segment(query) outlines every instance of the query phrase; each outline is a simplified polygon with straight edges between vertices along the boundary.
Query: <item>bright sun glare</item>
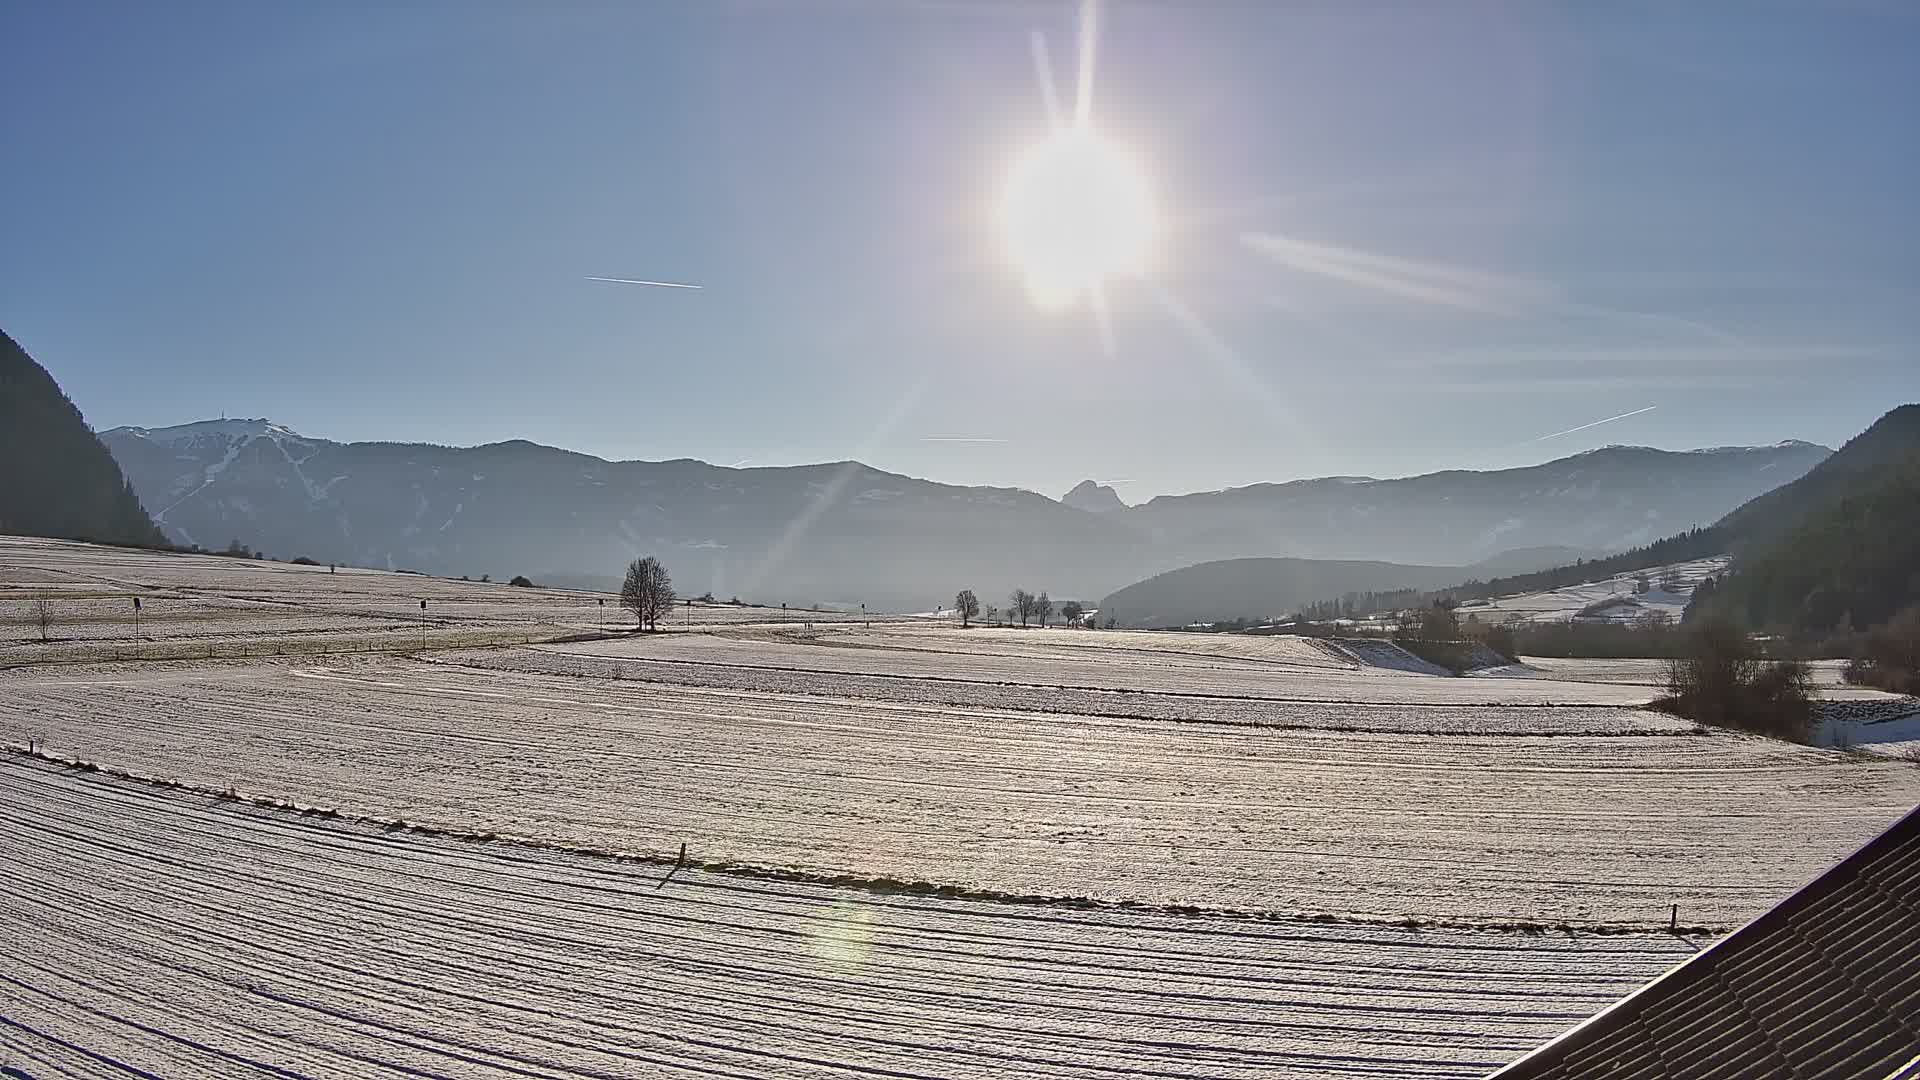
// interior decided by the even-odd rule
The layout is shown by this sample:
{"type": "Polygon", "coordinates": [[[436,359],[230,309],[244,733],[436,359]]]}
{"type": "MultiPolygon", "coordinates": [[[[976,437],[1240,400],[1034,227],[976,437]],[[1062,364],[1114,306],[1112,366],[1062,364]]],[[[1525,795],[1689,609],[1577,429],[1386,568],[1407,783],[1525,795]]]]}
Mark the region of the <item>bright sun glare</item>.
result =
{"type": "Polygon", "coordinates": [[[1156,224],[1151,192],[1144,173],[1131,154],[1080,126],[1059,131],[1021,156],[1008,176],[1000,209],[1000,225],[1005,248],[1024,275],[1031,298],[1044,308],[1072,305],[1096,292],[1111,275],[1144,273],[1151,251],[1156,224]]]}

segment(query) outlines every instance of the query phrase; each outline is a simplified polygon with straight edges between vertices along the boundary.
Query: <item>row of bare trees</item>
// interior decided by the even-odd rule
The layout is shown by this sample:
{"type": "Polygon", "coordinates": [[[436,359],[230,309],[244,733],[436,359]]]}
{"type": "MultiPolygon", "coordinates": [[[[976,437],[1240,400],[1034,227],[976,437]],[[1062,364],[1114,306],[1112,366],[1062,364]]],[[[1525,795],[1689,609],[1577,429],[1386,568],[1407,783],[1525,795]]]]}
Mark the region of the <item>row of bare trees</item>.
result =
{"type": "MultiPolygon", "coordinates": [[[[1015,589],[1009,597],[1006,615],[1009,621],[1018,618],[1023,628],[1036,620],[1043,629],[1055,611],[1055,604],[1044,591],[1037,596],[1024,589],[1015,589]]],[[[963,589],[954,598],[954,610],[961,616],[963,628],[971,625],[971,621],[984,615],[990,622],[999,615],[999,610],[989,605],[984,608],[972,589],[963,589]]],[[[1085,613],[1084,607],[1077,601],[1069,601],[1058,608],[1060,616],[1070,624],[1078,624],[1085,613]]]]}

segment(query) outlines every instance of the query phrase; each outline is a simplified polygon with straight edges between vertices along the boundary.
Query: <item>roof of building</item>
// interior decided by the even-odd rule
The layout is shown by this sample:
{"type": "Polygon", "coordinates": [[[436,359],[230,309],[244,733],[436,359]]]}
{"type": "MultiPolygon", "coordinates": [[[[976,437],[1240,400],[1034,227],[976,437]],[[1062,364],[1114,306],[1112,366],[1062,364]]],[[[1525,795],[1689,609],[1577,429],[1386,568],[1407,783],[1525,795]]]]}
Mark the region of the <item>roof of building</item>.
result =
{"type": "Polygon", "coordinates": [[[1920,806],[1887,831],[1756,919],[1567,1033],[1492,1074],[1491,1080],[1622,1080],[1812,1078],[1864,1078],[1890,1080],[1920,1074],[1920,849],[1920,806]]]}

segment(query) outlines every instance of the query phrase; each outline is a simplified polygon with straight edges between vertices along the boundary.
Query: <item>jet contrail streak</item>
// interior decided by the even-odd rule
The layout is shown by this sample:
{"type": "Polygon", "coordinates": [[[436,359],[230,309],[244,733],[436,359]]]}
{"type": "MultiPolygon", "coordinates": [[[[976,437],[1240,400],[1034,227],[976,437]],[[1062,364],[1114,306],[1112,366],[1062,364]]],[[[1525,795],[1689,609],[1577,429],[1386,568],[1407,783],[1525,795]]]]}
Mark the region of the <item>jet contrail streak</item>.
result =
{"type": "Polygon", "coordinates": [[[600,282],[630,284],[646,286],[663,287],[683,289],[704,289],[701,285],[673,282],[594,276],[587,276],[585,280],[600,282]]]}
{"type": "Polygon", "coordinates": [[[936,436],[922,437],[921,441],[932,442],[978,443],[1005,443],[1010,441],[1004,438],[982,437],[936,436]]]}
{"type": "Polygon", "coordinates": [[[1593,422],[1535,438],[1530,441],[1537,442],[1585,430],[1615,421],[1653,411],[1658,406],[1648,406],[1640,409],[1599,420],[1593,422]]]}

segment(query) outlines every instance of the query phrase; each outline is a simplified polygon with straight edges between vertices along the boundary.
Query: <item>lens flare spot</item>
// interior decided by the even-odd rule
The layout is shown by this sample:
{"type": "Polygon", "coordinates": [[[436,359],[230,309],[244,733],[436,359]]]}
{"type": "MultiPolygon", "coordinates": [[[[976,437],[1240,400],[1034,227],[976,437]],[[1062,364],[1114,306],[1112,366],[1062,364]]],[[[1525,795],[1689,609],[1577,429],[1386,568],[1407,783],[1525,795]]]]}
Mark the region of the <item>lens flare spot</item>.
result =
{"type": "Polygon", "coordinates": [[[872,953],[871,913],[865,906],[839,901],[834,904],[831,915],[820,922],[808,939],[809,950],[818,961],[835,970],[852,971],[865,966],[872,953]]]}

